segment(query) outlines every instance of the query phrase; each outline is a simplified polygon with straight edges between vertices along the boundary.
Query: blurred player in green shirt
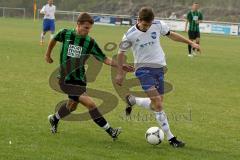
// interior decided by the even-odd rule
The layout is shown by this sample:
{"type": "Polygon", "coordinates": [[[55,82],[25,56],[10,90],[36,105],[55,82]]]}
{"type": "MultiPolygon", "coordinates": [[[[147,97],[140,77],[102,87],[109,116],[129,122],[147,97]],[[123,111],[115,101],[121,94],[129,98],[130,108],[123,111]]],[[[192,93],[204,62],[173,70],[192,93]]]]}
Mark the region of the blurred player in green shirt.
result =
{"type": "MultiPolygon", "coordinates": [[[[197,44],[200,44],[200,30],[199,25],[202,21],[203,20],[203,16],[201,12],[199,10],[199,4],[195,2],[194,2],[192,6],[192,7],[191,11],[188,12],[187,17],[185,28],[186,33],[188,31],[188,35],[190,40],[195,41],[196,41],[197,44]],[[188,24],[189,22],[189,26],[188,24]],[[188,30],[187,29],[188,27],[188,30]]],[[[191,57],[194,55],[192,54],[195,50],[196,49],[192,49],[191,45],[188,45],[189,56],[191,57]]]]}

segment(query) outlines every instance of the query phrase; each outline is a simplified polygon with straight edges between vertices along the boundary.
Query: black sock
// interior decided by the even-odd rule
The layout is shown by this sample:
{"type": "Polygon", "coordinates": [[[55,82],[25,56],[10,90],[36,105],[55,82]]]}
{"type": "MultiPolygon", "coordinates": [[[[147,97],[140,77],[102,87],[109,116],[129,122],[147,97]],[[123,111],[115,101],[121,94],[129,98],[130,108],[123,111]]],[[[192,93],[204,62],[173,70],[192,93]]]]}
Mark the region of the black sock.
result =
{"type": "Polygon", "coordinates": [[[94,122],[100,127],[105,129],[105,131],[111,135],[113,130],[108,124],[104,117],[103,117],[97,108],[94,109],[89,111],[89,113],[94,122]]]}
{"type": "Polygon", "coordinates": [[[192,52],[192,46],[190,45],[188,45],[188,50],[190,55],[192,52]]]}
{"type": "Polygon", "coordinates": [[[57,113],[60,119],[61,119],[65,117],[71,113],[71,112],[67,107],[67,103],[64,103],[64,105],[63,103],[57,112],[54,116],[54,118],[58,119],[56,115],[57,113]]]}

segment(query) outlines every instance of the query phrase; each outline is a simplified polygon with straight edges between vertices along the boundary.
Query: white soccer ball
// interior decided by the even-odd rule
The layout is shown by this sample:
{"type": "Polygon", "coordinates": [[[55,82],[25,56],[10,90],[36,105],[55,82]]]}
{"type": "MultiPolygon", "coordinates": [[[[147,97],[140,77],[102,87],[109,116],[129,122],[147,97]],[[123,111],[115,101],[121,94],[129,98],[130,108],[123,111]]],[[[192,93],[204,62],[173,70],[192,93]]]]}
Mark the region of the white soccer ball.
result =
{"type": "Polygon", "coordinates": [[[158,145],[162,142],[164,138],[164,134],[162,130],[158,127],[153,127],[149,128],[146,132],[145,137],[148,143],[154,145],[158,145]]]}

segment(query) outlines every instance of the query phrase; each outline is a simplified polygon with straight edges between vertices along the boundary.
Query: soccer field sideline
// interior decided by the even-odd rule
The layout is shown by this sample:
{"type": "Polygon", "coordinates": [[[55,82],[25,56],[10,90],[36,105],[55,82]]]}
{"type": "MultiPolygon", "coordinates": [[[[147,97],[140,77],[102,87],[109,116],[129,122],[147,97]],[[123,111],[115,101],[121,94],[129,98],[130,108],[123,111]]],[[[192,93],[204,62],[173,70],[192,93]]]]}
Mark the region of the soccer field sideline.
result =
{"type": "MultiPolygon", "coordinates": [[[[90,121],[82,122],[61,122],[60,127],[60,133],[55,136],[50,134],[47,119],[47,115],[53,112],[55,104],[67,97],[51,90],[48,84],[48,77],[57,66],[59,49],[54,50],[54,65],[45,64],[43,55],[46,49],[46,43],[43,47],[39,46],[41,27],[41,21],[13,19],[6,19],[0,18],[0,36],[0,58],[3,62],[0,66],[1,98],[0,111],[0,159],[57,159],[61,158],[70,159],[176,159],[239,159],[240,140],[238,135],[240,130],[239,121],[240,88],[239,83],[240,78],[239,73],[239,48],[240,37],[230,37],[202,34],[202,44],[203,54],[192,59],[187,56],[187,46],[172,42],[165,38],[160,41],[167,55],[168,71],[166,80],[174,86],[174,90],[165,97],[166,112],[170,114],[170,125],[175,134],[180,136],[187,144],[186,148],[174,150],[166,142],[154,148],[145,142],[144,135],[147,128],[158,125],[154,120],[144,121],[140,119],[126,120],[123,115],[124,103],[120,98],[118,107],[106,116],[113,126],[123,126],[123,132],[118,141],[113,143],[105,134],[90,121]],[[191,115],[191,119],[183,119],[182,114],[191,115]],[[176,116],[181,116],[180,120],[176,120],[176,116]]],[[[121,39],[128,27],[113,27],[96,25],[91,33],[99,42],[102,49],[108,41],[118,43],[121,39]]],[[[117,96],[110,79],[111,70],[104,66],[94,83],[90,83],[89,87],[109,92],[117,96]]],[[[71,27],[75,25],[70,22],[57,22],[57,28],[71,27]]],[[[150,113],[142,109],[136,108],[133,115],[147,115],[150,113]]],[[[107,56],[112,56],[114,52],[107,52],[107,56]]]]}

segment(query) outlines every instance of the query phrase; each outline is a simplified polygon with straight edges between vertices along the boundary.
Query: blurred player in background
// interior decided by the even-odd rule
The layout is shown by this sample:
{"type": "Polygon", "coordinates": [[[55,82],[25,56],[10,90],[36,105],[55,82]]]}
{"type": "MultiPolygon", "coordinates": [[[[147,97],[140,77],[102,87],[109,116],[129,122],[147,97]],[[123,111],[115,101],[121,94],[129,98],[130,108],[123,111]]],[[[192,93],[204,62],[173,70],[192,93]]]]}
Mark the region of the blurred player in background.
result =
{"type": "MultiPolygon", "coordinates": [[[[203,20],[203,16],[201,12],[199,10],[199,4],[195,2],[192,4],[192,8],[191,11],[188,12],[186,22],[185,29],[186,33],[188,31],[188,35],[190,40],[194,41],[198,44],[200,44],[200,32],[199,25],[202,21],[203,20]],[[188,27],[188,23],[189,23],[189,27],[188,27]],[[187,31],[187,27],[188,29],[187,31]]],[[[188,45],[188,52],[189,52],[188,56],[192,58],[195,53],[195,49],[190,45],[188,45]]],[[[197,51],[199,51],[198,49],[197,51]]]]}
{"type": "Polygon", "coordinates": [[[53,5],[53,0],[48,0],[48,4],[44,5],[40,12],[40,13],[44,15],[43,26],[43,30],[41,34],[40,46],[41,45],[43,45],[45,37],[45,35],[49,30],[51,33],[51,37],[52,39],[55,31],[55,15],[56,7],[57,6],[53,5]]]}
{"type": "Polygon", "coordinates": [[[162,21],[154,21],[154,13],[151,7],[142,7],[139,13],[138,23],[129,29],[124,35],[122,41],[120,45],[118,56],[118,67],[119,65],[118,73],[116,77],[116,83],[121,86],[123,82],[125,74],[122,69],[122,65],[125,61],[125,56],[127,52],[127,49],[131,46],[133,52],[135,68],[136,68],[135,75],[139,80],[143,90],[144,90],[148,97],[149,98],[136,97],[132,95],[126,96],[126,101],[127,105],[126,110],[126,115],[130,115],[135,104],[144,108],[154,111],[156,115],[156,120],[159,124],[164,132],[170,144],[174,147],[182,147],[186,144],[183,142],[178,140],[171,132],[167,117],[163,109],[164,82],[164,69],[166,66],[165,54],[160,44],[160,38],[166,36],[172,40],[188,44],[195,48],[200,49],[199,45],[170,30],[166,23],[162,21]]]}

